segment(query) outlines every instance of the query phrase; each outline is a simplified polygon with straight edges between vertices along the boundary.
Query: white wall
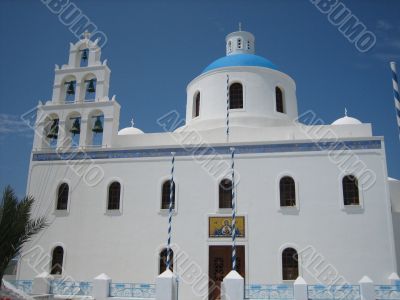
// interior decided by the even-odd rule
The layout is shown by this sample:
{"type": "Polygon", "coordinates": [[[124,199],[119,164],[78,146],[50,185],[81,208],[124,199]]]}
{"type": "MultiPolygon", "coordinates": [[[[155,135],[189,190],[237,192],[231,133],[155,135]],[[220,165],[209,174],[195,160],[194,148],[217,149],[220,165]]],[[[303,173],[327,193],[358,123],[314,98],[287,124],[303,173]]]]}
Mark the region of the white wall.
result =
{"type": "MultiPolygon", "coordinates": [[[[322,152],[238,155],[236,162],[236,171],[240,181],[237,191],[238,215],[246,215],[246,239],[239,239],[237,243],[246,245],[246,283],[281,283],[280,251],[287,244],[299,250],[311,245],[330,264],[351,283],[355,283],[364,275],[369,275],[376,283],[385,283],[389,275],[395,271],[393,237],[388,229],[391,225],[389,205],[389,196],[386,191],[385,169],[383,164],[384,152],[376,150],[355,151],[377,176],[377,181],[371,188],[361,193],[362,209],[349,210],[343,209],[339,170],[322,152]],[[284,174],[290,174],[295,178],[298,189],[299,210],[283,211],[279,208],[277,179],[284,174]]],[[[106,175],[97,186],[89,188],[64,162],[32,162],[28,190],[40,202],[34,211],[39,215],[47,213],[51,225],[32,242],[42,247],[47,254],[54,246],[60,244],[65,247],[65,272],[76,280],[91,280],[100,273],[106,273],[116,282],[141,282],[154,283],[158,268],[158,252],[165,243],[167,236],[167,215],[159,211],[161,182],[170,175],[170,158],[157,158],[96,160],[96,165],[101,167],[106,175]],[[123,187],[122,214],[112,215],[106,213],[106,186],[114,179],[119,179],[123,187]],[[54,213],[56,186],[65,179],[72,188],[68,215],[54,213]]],[[[178,157],[176,161],[177,212],[173,220],[173,242],[186,252],[193,261],[199,264],[204,273],[208,275],[208,245],[229,244],[229,240],[209,240],[207,216],[221,212],[217,210],[218,196],[217,190],[219,178],[215,178],[189,157],[178,157]]],[[[19,269],[19,279],[31,279],[35,274],[24,262],[19,269]]],[[[181,299],[201,299],[191,296],[191,287],[181,283],[181,299]]],[[[300,272],[307,282],[316,282],[312,274],[303,267],[300,272]]]]}

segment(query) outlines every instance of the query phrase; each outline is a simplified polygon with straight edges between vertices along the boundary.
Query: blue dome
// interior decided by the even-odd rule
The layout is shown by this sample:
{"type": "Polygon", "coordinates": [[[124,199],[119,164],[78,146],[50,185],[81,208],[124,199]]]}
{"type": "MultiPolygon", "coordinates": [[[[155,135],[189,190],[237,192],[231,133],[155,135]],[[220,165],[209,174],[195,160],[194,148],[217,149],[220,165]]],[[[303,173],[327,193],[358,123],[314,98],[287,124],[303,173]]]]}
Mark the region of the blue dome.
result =
{"type": "Polygon", "coordinates": [[[277,67],[270,61],[260,56],[252,54],[234,54],[227,56],[223,57],[216,60],[209,65],[203,70],[202,74],[212,70],[224,67],[239,66],[250,66],[263,67],[271,69],[277,70],[277,67]]]}

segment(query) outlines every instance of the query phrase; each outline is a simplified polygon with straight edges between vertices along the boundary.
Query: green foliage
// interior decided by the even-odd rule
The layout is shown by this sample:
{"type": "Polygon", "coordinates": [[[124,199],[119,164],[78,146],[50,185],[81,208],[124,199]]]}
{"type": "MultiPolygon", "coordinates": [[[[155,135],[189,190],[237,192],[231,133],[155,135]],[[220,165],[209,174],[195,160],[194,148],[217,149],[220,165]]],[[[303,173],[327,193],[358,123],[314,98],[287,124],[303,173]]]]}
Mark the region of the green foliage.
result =
{"type": "Polygon", "coordinates": [[[20,202],[11,187],[7,186],[4,190],[0,204],[0,284],[2,279],[4,272],[12,258],[14,258],[20,251],[25,243],[29,241],[34,235],[47,226],[46,221],[44,217],[33,219],[31,217],[34,198],[30,196],[26,196],[20,202]]]}

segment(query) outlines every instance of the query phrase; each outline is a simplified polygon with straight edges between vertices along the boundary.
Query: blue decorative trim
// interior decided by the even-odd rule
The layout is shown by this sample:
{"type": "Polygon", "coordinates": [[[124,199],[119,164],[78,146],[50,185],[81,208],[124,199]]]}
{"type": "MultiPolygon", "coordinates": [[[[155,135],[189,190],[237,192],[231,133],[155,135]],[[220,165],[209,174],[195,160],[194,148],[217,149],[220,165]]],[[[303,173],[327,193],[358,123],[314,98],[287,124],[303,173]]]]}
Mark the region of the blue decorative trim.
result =
{"type": "Polygon", "coordinates": [[[292,285],[287,285],[283,284],[279,285],[268,285],[252,284],[250,285],[246,285],[245,290],[245,299],[251,300],[256,299],[272,299],[281,300],[294,299],[294,291],[292,285]]]}
{"type": "Polygon", "coordinates": [[[251,154],[274,153],[307,152],[342,150],[360,150],[381,149],[382,145],[380,140],[363,140],[359,141],[343,141],[311,143],[266,144],[252,145],[208,146],[210,147],[185,147],[150,149],[109,150],[86,151],[79,150],[68,152],[37,153],[33,154],[32,161],[48,161],[71,160],[100,159],[138,158],[161,157],[170,157],[171,152],[176,152],[175,156],[196,156],[213,155],[217,154],[226,155],[230,154],[230,147],[235,146],[235,154],[251,154]]]}
{"type": "Polygon", "coordinates": [[[32,292],[32,287],[33,281],[31,280],[9,280],[8,282],[12,284],[14,286],[19,290],[23,291],[26,294],[31,294],[32,292]]]}
{"type": "Polygon", "coordinates": [[[400,284],[398,285],[376,285],[375,288],[375,298],[379,300],[400,300],[400,284]]]}
{"type": "Polygon", "coordinates": [[[111,283],[110,286],[110,297],[114,297],[147,298],[155,298],[156,289],[154,284],[146,284],[124,283],[111,283]]]}
{"type": "Polygon", "coordinates": [[[308,285],[307,289],[308,293],[308,299],[311,300],[337,300],[335,299],[342,300],[361,300],[360,285],[330,285],[324,286],[326,285],[308,285]]]}
{"type": "Polygon", "coordinates": [[[92,289],[92,283],[90,282],[78,282],[70,281],[56,280],[52,280],[50,284],[50,294],[59,295],[78,296],[87,296],[91,295],[92,289]]]}

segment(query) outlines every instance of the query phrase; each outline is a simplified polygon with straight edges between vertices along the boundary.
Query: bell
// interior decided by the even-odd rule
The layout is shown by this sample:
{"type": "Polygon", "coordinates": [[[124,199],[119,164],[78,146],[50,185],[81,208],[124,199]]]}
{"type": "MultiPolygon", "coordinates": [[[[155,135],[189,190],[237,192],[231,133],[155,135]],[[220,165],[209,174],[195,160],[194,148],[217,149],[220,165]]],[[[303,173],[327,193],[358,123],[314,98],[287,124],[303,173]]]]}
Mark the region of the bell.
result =
{"type": "Polygon", "coordinates": [[[71,81],[68,83],[67,94],[70,95],[71,95],[75,94],[75,91],[73,81],[71,81]]]}
{"type": "Polygon", "coordinates": [[[94,126],[92,130],[95,133],[101,133],[103,132],[103,128],[102,123],[100,117],[101,116],[97,116],[95,121],[94,126]]]}
{"type": "Polygon", "coordinates": [[[92,93],[94,93],[95,92],[94,79],[93,79],[89,80],[89,81],[87,89],[87,92],[92,93]]]}
{"type": "Polygon", "coordinates": [[[47,138],[53,139],[57,139],[58,135],[58,119],[54,119],[56,120],[53,120],[53,124],[52,124],[50,129],[47,135],[47,138]]]}
{"type": "Polygon", "coordinates": [[[71,133],[75,136],[75,135],[80,133],[80,123],[78,118],[77,117],[74,121],[74,122],[70,130],[71,133]]]}
{"type": "Polygon", "coordinates": [[[88,49],[84,49],[83,51],[82,49],[82,54],[81,59],[85,61],[88,59],[88,49]]]}

